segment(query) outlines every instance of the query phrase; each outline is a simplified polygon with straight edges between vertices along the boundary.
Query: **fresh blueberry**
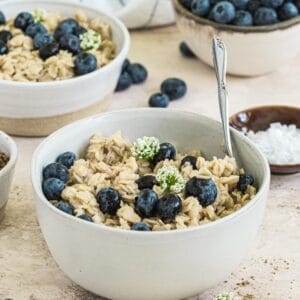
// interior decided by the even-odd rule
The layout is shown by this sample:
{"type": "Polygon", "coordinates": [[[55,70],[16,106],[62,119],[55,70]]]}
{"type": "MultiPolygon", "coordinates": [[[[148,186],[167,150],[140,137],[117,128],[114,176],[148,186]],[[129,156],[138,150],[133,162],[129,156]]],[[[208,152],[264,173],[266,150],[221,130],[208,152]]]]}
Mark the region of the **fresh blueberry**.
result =
{"type": "Polygon", "coordinates": [[[176,150],[174,146],[172,144],[168,143],[163,143],[159,145],[161,146],[160,147],[159,152],[155,155],[153,159],[153,163],[156,165],[158,162],[163,161],[167,159],[171,160],[175,158],[176,154],[176,150]]]}
{"type": "Polygon", "coordinates": [[[177,214],[181,211],[182,207],[182,202],[179,196],[175,194],[169,194],[162,196],[158,201],[156,207],[156,212],[159,218],[160,218],[164,221],[165,220],[171,220],[175,218],[177,214]]]}
{"type": "Polygon", "coordinates": [[[148,73],[145,67],[142,65],[138,63],[132,63],[127,67],[127,71],[129,74],[131,78],[133,83],[136,84],[142,83],[147,79],[148,73]]]}
{"type": "Polygon", "coordinates": [[[144,218],[145,217],[153,217],[155,212],[155,207],[158,200],[158,197],[156,193],[151,189],[143,189],[136,198],[135,201],[135,210],[138,215],[144,218]]]}
{"type": "Polygon", "coordinates": [[[195,55],[189,47],[186,42],[184,42],[184,41],[180,43],[179,47],[181,54],[185,57],[191,58],[195,57],[195,55]]]}
{"type": "Polygon", "coordinates": [[[25,31],[26,35],[31,36],[29,37],[34,38],[36,34],[41,33],[45,33],[43,34],[47,33],[47,29],[40,23],[33,23],[35,24],[30,24],[26,29],[25,31]]]}
{"type": "Polygon", "coordinates": [[[200,204],[204,207],[205,207],[212,204],[215,200],[217,196],[217,188],[213,180],[211,179],[201,179],[196,177],[192,177],[186,184],[186,196],[193,196],[197,198],[200,204]]]}
{"type": "Polygon", "coordinates": [[[73,165],[75,160],[76,160],[76,155],[72,152],[68,151],[61,154],[57,157],[56,162],[61,164],[68,168],[69,168],[73,165]]]}
{"type": "Polygon", "coordinates": [[[278,15],[280,20],[283,21],[290,19],[297,16],[299,13],[297,6],[293,3],[292,2],[288,2],[279,8],[278,15]]]}
{"type": "Polygon", "coordinates": [[[49,178],[45,180],[44,180],[42,184],[43,193],[48,200],[58,200],[61,198],[61,194],[65,187],[65,183],[59,179],[57,178],[49,178]]]}
{"type": "Polygon", "coordinates": [[[158,107],[163,108],[168,107],[170,100],[168,95],[160,93],[154,93],[149,99],[149,106],[152,107],[158,107]]]}
{"type": "Polygon", "coordinates": [[[74,209],[69,203],[65,202],[58,202],[60,203],[56,203],[54,206],[60,210],[68,214],[73,215],[74,213],[74,209]]]}
{"type": "Polygon", "coordinates": [[[131,77],[128,73],[128,72],[125,71],[120,74],[117,85],[115,91],[117,92],[122,91],[127,89],[132,85],[132,81],[131,77]]]}
{"type": "Polygon", "coordinates": [[[209,12],[210,6],[210,1],[208,0],[193,0],[191,5],[191,9],[192,13],[198,16],[204,16],[209,12]]]}
{"type": "Polygon", "coordinates": [[[276,11],[272,8],[261,7],[257,9],[254,14],[254,24],[260,26],[264,25],[268,25],[273,24],[278,22],[278,20],[276,11]]]}
{"type": "Polygon", "coordinates": [[[216,4],[211,11],[211,16],[214,21],[218,23],[227,24],[233,21],[235,17],[235,13],[236,14],[234,5],[230,2],[226,1],[221,1],[216,4]]]}
{"type": "Polygon", "coordinates": [[[0,25],[4,25],[6,22],[6,18],[3,12],[1,10],[0,13],[0,25]]]}
{"type": "Polygon", "coordinates": [[[59,53],[59,44],[57,42],[53,41],[43,45],[43,46],[40,47],[39,52],[39,56],[44,60],[48,59],[48,58],[53,56],[59,53]]]}
{"type": "Polygon", "coordinates": [[[43,176],[44,180],[48,179],[49,178],[56,178],[66,183],[68,180],[68,169],[63,165],[59,163],[49,163],[43,170],[43,176]]]}
{"type": "Polygon", "coordinates": [[[127,71],[128,67],[130,66],[130,62],[129,59],[126,58],[123,63],[122,66],[121,72],[123,73],[123,72],[127,71]]]}
{"type": "Polygon", "coordinates": [[[169,96],[170,100],[174,100],[178,99],[182,97],[186,94],[187,90],[187,88],[186,84],[183,80],[176,78],[169,78],[165,80],[164,80],[161,85],[161,91],[163,94],[167,94],[169,96]]]}
{"type": "Polygon", "coordinates": [[[61,49],[66,50],[70,52],[75,55],[79,53],[81,51],[80,42],[79,38],[75,35],[71,34],[69,34],[61,37],[59,41],[60,47],[61,49]]]}
{"type": "Polygon", "coordinates": [[[136,180],[136,184],[138,185],[139,190],[148,189],[152,189],[155,184],[156,186],[157,182],[156,177],[152,175],[145,175],[136,180]]]}
{"type": "Polygon", "coordinates": [[[262,6],[272,8],[276,8],[281,6],[284,2],[284,0],[261,0],[261,2],[262,6]]]}
{"type": "Polygon", "coordinates": [[[254,179],[252,175],[248,174],[242,174],[241,176],[240,174],[239,180],[237,185],[237,189],[242,192],[246,192],[248,185],[252,185],[254,183],[254,179]]]}
{"type": "Polygon", "coordinates": [[[196,162],[197,164],[197,157],[193,156],[187,156],[183,158],[181,162],[181,166],[183,166],[187,163],[190,163],[188,164],[192,165],[193,169],[197,169],[196,162]]]}
{"type": "Polygon", "coordinates": [[[12,37],[12,36],[11,32],[6,30],[2,30],[1,32],[0,30],[0,41],[4,41],[2,42],[7,43],[12,37]]]}
{"type": "Polygon", "coordinates": [[[249,26],[253,25],[253,20],[252,15],[247,11],[243,10],[239,10],[236,12],[236,16],[233,22],[234,25],[241,26],[249,26]]]}
{"type": "Polygon", "coordinates": [[[183,6],[189,10],[191,10],[192,2],[192,0],[180,0],[180,2],[183,6]]]}
{"type": "Polygon", "coordinates": [[[151,231],[151,229],[148,225],[143,222],[138,222],[140,223],[133,224],[131,228],[131,230],[136,231],[151,231]]]}
{"type": "Polygon", "coordinates": [[[54,41],[54,37],[51,35],[47,33],[37,33],[34,38],[33,42],[34,46],[35,49],[39,49],[47,44],[52,42],[54,41]]]}
{"type": "Polygon", "coordinates": [[[86,214],[84,214],[77,217],[79,218],[86,221],[91,222],[93,222],[93,220],[91,216],[86,214]]]}
{"type": "Polygon", "coordinates": [[[5,43],[2,41],[0,41],[0,55],[3,55],[8,53],[8,48],[6,44],[7,43],[5,43]]]}
{"type": "Polygon", "coordinates": [[[115,215],[117,211],[120,207],[121,201],[121,197],[119,193],[115,189],[111,188],[102,188],[98,193],[96,197],[98,203],[101,211],[104,213],[110,214],[111,215],[115,215]]]}
{"type": "Polygon", "coordinates": [[[76,57],[75,62],[75,66],[74,70],[76,75],[84,75],[92,72],[96,70],[97,68],[97,60],[95,56],[93,54],[89,53],[81,53],[76,57]]]}
{"type": "Polygon", "coordinates": [[[253,15],[257,9],[261,6],[261,1],[259,0],[249,0],[248,4],[247,5],[246,10],[250,12],[253,15]]]}
{"type": "Polygon", "coordinates": [[[14,27],[18,28],[24,31],[25,31],[28,26],[34,23],[34,18],[32,14],[28,12],[22,12],[15,18],[14,23],[14,27]]]}
{"type": "Polygon", "coordinates": [[[76,20],[72,18],[68,18],[60,23],[59,24],[55,30],[54,35],[54,37],[58,42],[62,36],[69,34],[76,34],[76,32],[78,32],[80,26],[76,20]]]}
{"type": "Polygon", "coordinates": [[[77,36],[77,37],[81,37],[79,36],[87,32],[87,29],[81,26],[79,26],[73,30],[73,34],[77,36]]]}
{"type": "Polygon", "coordinates": [[[236,9],[240,9],[241,10],[245,9],[249,1],[250,0],[230,0],[230,2],[234,5],[236,9]]]}

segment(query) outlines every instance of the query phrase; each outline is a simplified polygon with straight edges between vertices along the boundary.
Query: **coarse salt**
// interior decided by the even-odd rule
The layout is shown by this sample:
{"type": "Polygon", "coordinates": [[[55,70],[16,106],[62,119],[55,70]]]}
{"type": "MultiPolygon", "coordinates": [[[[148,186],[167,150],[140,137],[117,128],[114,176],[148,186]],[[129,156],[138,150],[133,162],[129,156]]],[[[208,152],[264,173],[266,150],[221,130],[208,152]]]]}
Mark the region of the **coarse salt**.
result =
{"type": "Polygon", "coordinates": [[[255,133],[253,131],[249,131],[246,133],[248,138],[252,140],[257,146],[266,156],[270,164],[296,164],[300,163],[300,129],[295,126],[294,124],[290,125],[284,125],[280,123],[272,123],[268,129],[264,131],[259,131],[255,133]]]}

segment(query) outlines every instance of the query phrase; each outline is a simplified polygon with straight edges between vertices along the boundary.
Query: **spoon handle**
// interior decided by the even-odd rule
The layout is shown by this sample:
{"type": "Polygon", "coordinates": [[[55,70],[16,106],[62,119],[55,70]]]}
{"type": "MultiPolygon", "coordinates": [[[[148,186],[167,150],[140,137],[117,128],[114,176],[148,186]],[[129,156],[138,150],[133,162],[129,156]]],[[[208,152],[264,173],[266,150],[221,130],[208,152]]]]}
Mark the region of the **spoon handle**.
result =
{"type": "Polygon", "coordinates": [[[218,37],[214,37],[212,45],[213,51],[213,57],[215,70],[217,79],[218,87],[218,92],[219,106],[221,117],[223,127],[224,137],[227,154],[231,157],[233,157],[232,145],[231,144],[230,132],[228,112],[228,95],[226,85],[226,77],[227,55],[225,46],[222,40],[218,37]]]}

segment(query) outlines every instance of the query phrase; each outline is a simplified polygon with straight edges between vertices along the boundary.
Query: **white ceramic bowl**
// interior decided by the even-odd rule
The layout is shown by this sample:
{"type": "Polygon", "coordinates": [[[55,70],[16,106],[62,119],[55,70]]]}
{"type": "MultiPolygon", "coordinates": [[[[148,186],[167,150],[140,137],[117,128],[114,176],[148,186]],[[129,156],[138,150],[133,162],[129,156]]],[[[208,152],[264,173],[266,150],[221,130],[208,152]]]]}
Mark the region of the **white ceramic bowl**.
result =
{"type": "Polygon", "coordinates": [[[0,9],[8,17],[15,17],[20,11],[33,11],[38,7],[50,11],[58,12],[64,16],[73,16],[76,11],[80,9],[85,12],[89,18],[99,18],[112,26],[113,39],[117,47],[117,55],[115,59],[104,67],[86,75],[67,80],[37,83],[33,82],[17,82],[0,80],[0,129],[13,134],[28,135],[44,135],[60,127],[73,120],[89,115],[105,108],[107,104],[106,100],[114,91],[121,69],[122,64],[128,53],[130,42],[129,34],[125,26],[116,18],[97,9],[90,8],[86,6],[61,0],[46,0],[37,2],[33,0],[11,0],[0,2],[0,9]]]}
{"type": "Polygon", "coordinates": [[[0,221],[3,219],[4,215],[4,211],[7,201],[12,179],[17,158],[17,147],[14,141],[8,135],[1,131],[0,132],[0,152],[2,152],[9,156],[9,160],[7,164],[4,168],[0,170],[0,221]]]}
{"type": "Polygon", "coordinates": [[[196,16],[182,6],[178,0],[173,0],[175,10],[177,26],[181,33],[183,38],[196,55],[203,61],[213,67],[212,52],[212,37],[216,35],[222,38],[228,51],[228,72],[233,75],[250,76],[262,75],[271,72],[288,63],[300,53],[300,41],[296,37],[300,35],[300,16],[287,21],[272,25],[266,26],[260,26],[242,27],[231,25],[224,25],[216,23],[204,18],[196,16]]]}
{"type": "Polygon", "coordinates": [[[148,108],[107,113],[79,121],[59,130],[42,142],[33,155],[32,170],[32,180],[39,223],[49,248],[55,260],[63,271],[77,284],[94,293],[112,299],[135,300],[168,300],[181,299],[197,294],[218,283],[237,267],[251,246],[261,222],[269,187],[270,171],[266,159],[249,140],[236,130],[232,130],[233,144],[238,163],[253,175],[258,186],[258,194],[251,202],[237,212],[217,221],[195,228],[165,232],[136,232],[117,229],[86,222],[68,215],[58,210],[46,200],[41,189],[42,169],[64,151],[70,150],[81,154],[92,135],[98,132],[108,136],[119,129],[132,141],[141,136],[156,136],[162,141],[169,141],[181,150],[201,149],[209,159],[214,155],[221,157],[225,156],[221,149],[222,137],[221,123],[203,116],[187,112],[148,108]]]}

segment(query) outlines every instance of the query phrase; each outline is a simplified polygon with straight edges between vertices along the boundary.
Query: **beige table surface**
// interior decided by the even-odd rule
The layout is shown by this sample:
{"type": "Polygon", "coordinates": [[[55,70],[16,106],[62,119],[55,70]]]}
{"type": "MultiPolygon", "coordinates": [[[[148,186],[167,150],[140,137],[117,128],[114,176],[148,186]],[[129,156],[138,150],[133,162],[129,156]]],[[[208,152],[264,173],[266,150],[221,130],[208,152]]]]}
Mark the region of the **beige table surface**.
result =
{"type": "MultiPolygon", "coordinates": [[[[32,152],[42,139],[16,138],[20,153],[15,176],[5,218],[0,227],[0,299],[11,298],[15,300],[36,299],[40,300],[73,299],[101,299],[82,289],[68,279],[59,269],[49,253],[37,222],[30,182],[30,164],[32,152]]],[[[300,299],[300,174],[289,176],[273,176],[265,217],[256,242],[241,266],[221,284],[202,295],[191,299],[211,300],[218,292],[231,291],[245,299],[270,299],[275,300],[300,299]]],[[[149,78],[145,84],[133,87],[127,91],[114,95],[109,110],[146,106],[149,95],[157,90],[162,80],[171,76],[176,76],[185,80],[188,86],[188,93],[185,98],[171,104],[169,107],[197,112],[218,119],[218,109],[215,76],[212,70],[198,60],[182,58],[178,51],[178,43],[181,38],[174,26],[148,31],[140,31],[132,33],[132,45],[130,55],[132,61],[141,62],[149,69],[149,78]]],[[[233,113],[246,107],[265,104],[281,104],[300,105],[300,55],[290,64],[267,76],[256,78],[244,78],[228,77],[230,94],[230,112],[233,113]]]]}

